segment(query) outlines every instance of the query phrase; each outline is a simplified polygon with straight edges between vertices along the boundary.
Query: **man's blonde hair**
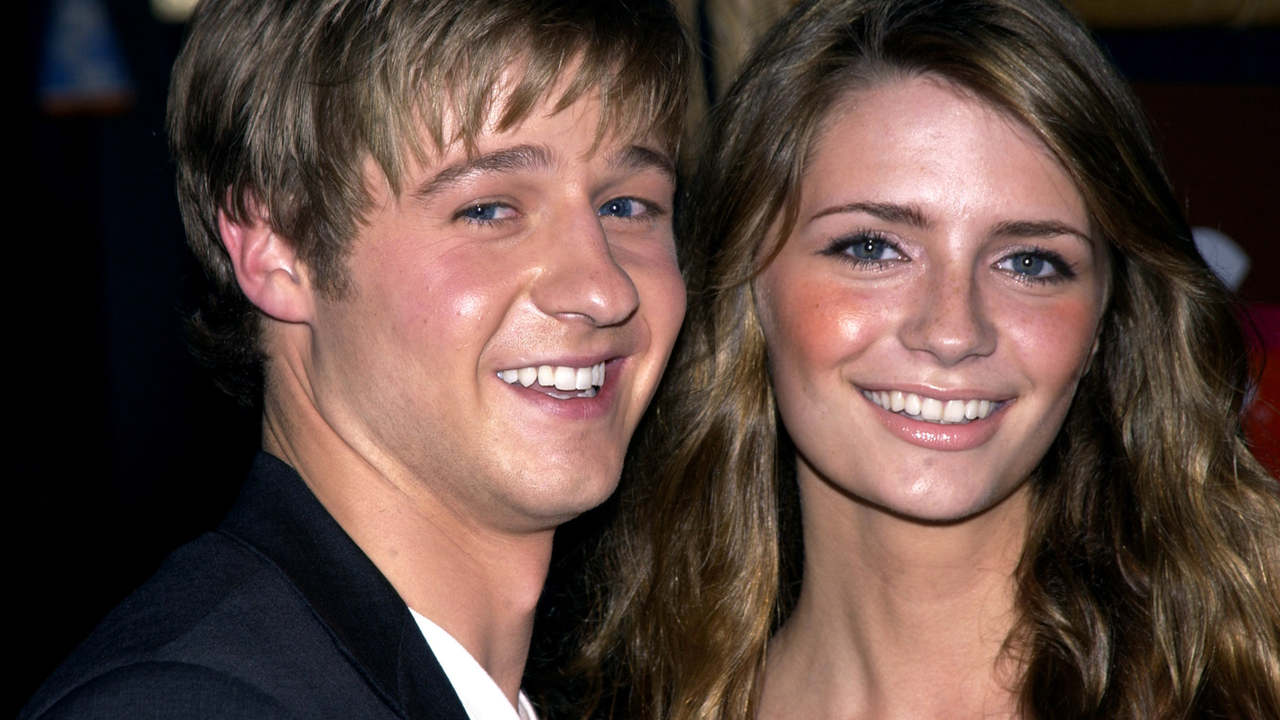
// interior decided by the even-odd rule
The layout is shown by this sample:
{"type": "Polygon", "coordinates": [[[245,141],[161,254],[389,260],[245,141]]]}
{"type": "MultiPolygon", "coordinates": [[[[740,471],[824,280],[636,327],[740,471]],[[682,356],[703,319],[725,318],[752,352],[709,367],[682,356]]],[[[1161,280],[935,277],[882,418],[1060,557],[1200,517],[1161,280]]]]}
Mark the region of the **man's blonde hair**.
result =
{"type": "Polygon", "coordinates": [[[258,345],[259,314],[241,293],[217,228],[219,212],[243,222],[255,213],[267,218],[274,230],[295,244],[321,291],[340,298],[346,285],[344,255],[371,200],[362,167],[372,157],[397,194],[409,155],[424,159],[459,141],[469,149],[489,121],[500,131],[515,127],[545,100],[557,111],[586,95],[598,95],[603,105],[601,130],[656,139],[674,154],[683,118],[690,51],[673,11],[665,0],[206,0],[196,10],[188,38],[173,72],[168,112],[171,151],[178,165],[178,194],[190,245],[209,276],[214,289],[191,321],[193,346],[226,390],[252,403],[260,392],[262,358],[258,345]]]}

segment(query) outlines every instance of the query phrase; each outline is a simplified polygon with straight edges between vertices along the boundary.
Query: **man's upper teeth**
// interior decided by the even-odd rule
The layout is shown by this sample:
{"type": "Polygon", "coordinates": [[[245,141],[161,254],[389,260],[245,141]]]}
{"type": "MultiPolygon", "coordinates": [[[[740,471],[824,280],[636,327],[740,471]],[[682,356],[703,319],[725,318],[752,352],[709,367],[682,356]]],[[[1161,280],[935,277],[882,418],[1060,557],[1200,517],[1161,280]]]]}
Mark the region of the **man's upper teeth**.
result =
{"type": "Polygon", "coordinates": [[[895,412],[899,412],[928,421],[946,424],[965,422],[988,417],[993,409],[993,402],[989,400],[972,399],[966,400],[943,400],[900,391],[878,391],[864,390],[863,394],[873,402],[885,409],[895,412]]]}
{"type": "Polygon", "coordinates": [[[497,373],[500,378],[511,385],[517,382],[528,388],[535,382],[544,387],[554,387],[561,391],[584,390],[603,385],[605,377],[605,363],[601,362],[591,366],[579,368],[564,366],[554,366],[546,365],[504,370],[497,373]]]}

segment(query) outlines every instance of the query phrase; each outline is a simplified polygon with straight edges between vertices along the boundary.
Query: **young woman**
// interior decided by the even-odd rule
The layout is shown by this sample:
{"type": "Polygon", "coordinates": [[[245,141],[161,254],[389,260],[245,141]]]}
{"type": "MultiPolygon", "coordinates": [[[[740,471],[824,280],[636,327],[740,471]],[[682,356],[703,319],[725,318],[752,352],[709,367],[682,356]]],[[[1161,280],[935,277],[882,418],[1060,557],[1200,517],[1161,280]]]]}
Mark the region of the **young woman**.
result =
{"type": "Polygon", "coordinates": [[[986,717],[1093,718],[1280,718],[1280,493],[1241,440],[1240,409],[1248,385],[1246,353],[1229,296],[1201,262],[1133,95],[1081,26],[1052,0],[818,0],[797,7],[760,46],[719,109],[686,215],[687,266],[694,297],[683,346],[608,546],[610,595],[586,658],[604,673],[613,708],[648,718],[986,717]]]}

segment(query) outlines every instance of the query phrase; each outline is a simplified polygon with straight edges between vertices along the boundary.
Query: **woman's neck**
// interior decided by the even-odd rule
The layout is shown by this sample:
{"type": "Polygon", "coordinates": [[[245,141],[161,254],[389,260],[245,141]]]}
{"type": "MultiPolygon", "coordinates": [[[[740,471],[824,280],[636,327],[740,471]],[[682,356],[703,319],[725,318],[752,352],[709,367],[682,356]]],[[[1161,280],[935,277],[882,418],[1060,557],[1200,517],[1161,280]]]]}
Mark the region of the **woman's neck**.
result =
{"type": "Polygon", "coordinates": [[[827,483],[802,471],[800,481],[805,540],[804,577],[796,608],[770,644],[761,698],[761,717],[767,720],[786,718],[1011,717],[1015,715],[1014,687],[1020,670],[1001,651],[1016,621],[1014,574],[1025,538],[1028,510],[1026,485],[980,516],[949,524],[926,524],[898,517],[849,497],[827,483]]]}

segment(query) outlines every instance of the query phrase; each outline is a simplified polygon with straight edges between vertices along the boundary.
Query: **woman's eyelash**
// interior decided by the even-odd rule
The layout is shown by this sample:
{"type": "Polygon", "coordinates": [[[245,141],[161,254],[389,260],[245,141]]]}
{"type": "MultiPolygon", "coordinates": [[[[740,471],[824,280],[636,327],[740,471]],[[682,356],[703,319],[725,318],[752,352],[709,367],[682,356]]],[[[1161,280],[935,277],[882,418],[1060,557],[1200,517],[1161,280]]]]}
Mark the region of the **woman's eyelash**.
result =
{"type": "MultiPolygon", "coordinates": [[[[892,263],[909,260],[887,233],[871,230],[862,230],[833,239],[820,253],[825,256],[834,257],[860,268],[873,269],[882,269],[892,263]]],[[[1012,250],[996,262],[995,266],[1011,274],[1017,281],[1030,284],[1044,284],[1070,281],[1076,277],[1074,266],[1058,253],[1042,248],[1034,246],[1012,250]]]]}
{"type": "Polygon", "coordinates": [[[995,266],[1010,273],[1020,282],[1039,284],[1070,281],[1077,276],[1072,264],[1059,254],[1042,248],[1031,247],[1013,251],[997,262],[995,266]]]}
{"type": "Polygon", "coordinates": [[[886,234],[875,231],[860,231],[835,239],[822,250],[821,254],[841,259],[858,267],[881,268],[889,263],[904,260],[905,256],[898,247],[886,234]]]}

